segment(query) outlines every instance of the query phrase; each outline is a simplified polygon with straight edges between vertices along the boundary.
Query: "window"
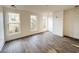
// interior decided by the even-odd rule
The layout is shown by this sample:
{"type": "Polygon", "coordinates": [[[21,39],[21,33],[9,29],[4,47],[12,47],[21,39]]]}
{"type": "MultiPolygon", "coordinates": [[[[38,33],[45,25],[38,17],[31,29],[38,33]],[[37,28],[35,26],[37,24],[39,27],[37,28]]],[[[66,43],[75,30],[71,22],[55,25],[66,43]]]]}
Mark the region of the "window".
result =
{"type": "Polygon", "coordinates": [[[16,13],[8,13],[8,30],[9,34],[13,34],[20,33],[20,14],[16,13]]]}
{"type": "Polygon", "coordinates": [[[43,28],[47,28],[47,16],[43,16],[43,28]]]}
{"type": "Polygon", "coordinates": [[[33,15],[31,15],[31,29],[32,31],[36,31],[37,29],[37,16],[33,15]]]}

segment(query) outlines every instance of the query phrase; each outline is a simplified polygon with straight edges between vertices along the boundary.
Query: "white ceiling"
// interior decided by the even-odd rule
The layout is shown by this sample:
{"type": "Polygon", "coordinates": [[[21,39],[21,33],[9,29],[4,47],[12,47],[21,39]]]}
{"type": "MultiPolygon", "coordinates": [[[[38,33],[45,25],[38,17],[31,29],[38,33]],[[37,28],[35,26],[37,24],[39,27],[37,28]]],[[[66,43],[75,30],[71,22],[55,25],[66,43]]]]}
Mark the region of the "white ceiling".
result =
{"type": "MultiPolygon", "coordinates": [[[[56,11],[62,10],[66,10],[74,7],[74,5],[16,5],[16,8],[19,9],[29,11],[37,13],[43,13],[56,11]]],[[[10,7],[10,6],[9,5],[9,7],[10,7]]]]}

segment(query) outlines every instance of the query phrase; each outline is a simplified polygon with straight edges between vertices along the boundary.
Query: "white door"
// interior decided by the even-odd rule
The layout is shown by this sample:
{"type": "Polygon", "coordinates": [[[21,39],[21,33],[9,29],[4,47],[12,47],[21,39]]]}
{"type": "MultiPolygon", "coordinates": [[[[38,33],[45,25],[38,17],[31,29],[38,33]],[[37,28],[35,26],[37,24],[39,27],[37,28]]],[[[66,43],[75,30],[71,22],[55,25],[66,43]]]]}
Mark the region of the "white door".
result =
{"type": "Polygon", "coordinates": [[[53,34],[55,34],[59,36],[63,36],[63,12],[61,10],[60,12],[56,12],[54,13],[53,26],[53,34]]]}
{"type": "Polygon", "coordinates": [[[4,28],[3,15],[3,10],[0,6],[0,52],[4,44],[4,28]]]}
{"type": "Polygon", "coordinates": [[[49,16],[48,19],[48,30],[49,32],[53,32],[53,16],[49,16]]]}

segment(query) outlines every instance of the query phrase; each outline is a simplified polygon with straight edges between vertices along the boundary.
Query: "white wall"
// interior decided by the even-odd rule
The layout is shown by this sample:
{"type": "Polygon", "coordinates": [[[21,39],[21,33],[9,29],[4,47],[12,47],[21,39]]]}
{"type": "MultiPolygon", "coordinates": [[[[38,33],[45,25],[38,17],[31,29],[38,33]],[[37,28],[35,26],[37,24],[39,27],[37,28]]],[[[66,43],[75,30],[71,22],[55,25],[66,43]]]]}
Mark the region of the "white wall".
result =
{"type": "Polygon", "coordinates": [[[37,33],[42,32],[47,30],[48,29],[44,29],[43,26],[42,20],[42,16],[38,14],[27,11],[19,10],[11,8],[5,8],[5,15],[6,13],[5,18],[5,24],[6,30],[5,28],[6,36],[6,41],[14,39],[25,36],[37,33]],[[13,12],[20,13],[21,27],[21,33],[19,34],[12,35],[8,35],[8,29],[7,24],[8,20],[7,16],[7,12],[13,12]],[[37,28],[38,26],[37,31],[31,31],[30,28],[30,15],[36,15],[38,19],[38,21],[37,28]]]}
{"type": "Polygon", "coordinates": [[[79,39],[79,8],[72,8],[74,9],[67,10],[65,11],[64,18],[64,35],[68,36],[79,39]]]}
{"type": "Polygon", "coordinates": [[[0,9],[0,52],[4,44],[4,25],[3,20],[4,22],[3,15],[3,10],[1,6],[0,9]]]}
{"type": "MultiPolygon", "coordinates": [[[[11,8],[5,8],[5,26],[6,38],[5,36],[6,40],[5,38],[6,41],[11,40],[22,37],[26,36],[37,33],[45,31],[46,31],[48,30],[44,28],[43,27],[44,23],[43,25],[44,22],[41,20],[43,20],[42,15],[37,14],[32,12],[21,10],[19,10],[11,8]],[[20,13],[21,27],[21,33],[20,34],[10,35],[8,33],[8,29],[7,24],[8,26],[7,22],[8,24],[8,17],[7,19],[8,15],[7,17],[7,12],[11,12],[20,13]],[[38,19],[38,21],[37,28],[38,26],[37,31],[31,31],[30,28],[30,15],[36,15],[38,19]]],[[[55,15],[49,15],[48,20],[51,20],[47,22],[50,24],[48,24],[50,29],[47,29],[49,30],[54,34],[61,36],[63,36],[63,11],[58,11],[60,12],[56,12],[52,13],[55,15]],[[56,18],[57,15],[58,18],[56,18]]]]}
{"type": "Polygon", "coordinates": [[[63,11],[57,11],[59,12],[54,12],[53,15],[53,34],[55,34],[59,36],[63,36],[63,11]]]}

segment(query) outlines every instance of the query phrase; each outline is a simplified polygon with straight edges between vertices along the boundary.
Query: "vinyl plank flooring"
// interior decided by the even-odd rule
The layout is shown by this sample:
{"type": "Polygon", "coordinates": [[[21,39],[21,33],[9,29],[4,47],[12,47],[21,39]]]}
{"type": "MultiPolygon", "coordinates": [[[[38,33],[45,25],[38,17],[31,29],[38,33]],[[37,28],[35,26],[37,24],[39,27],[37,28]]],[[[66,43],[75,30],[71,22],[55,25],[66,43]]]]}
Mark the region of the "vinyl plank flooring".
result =
{"type": "Polygon", "coordinates": [[[2,53],[79,53],[79,41],[78,40],[74,40],[66,37],[60,37],[53,34],[49,32],[44,32],[46,33],[43,33],[35,35],[21,39],[14,40],[6,43],[5,44],[1,52],[2,53]]]}

